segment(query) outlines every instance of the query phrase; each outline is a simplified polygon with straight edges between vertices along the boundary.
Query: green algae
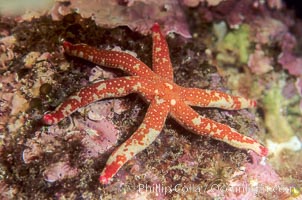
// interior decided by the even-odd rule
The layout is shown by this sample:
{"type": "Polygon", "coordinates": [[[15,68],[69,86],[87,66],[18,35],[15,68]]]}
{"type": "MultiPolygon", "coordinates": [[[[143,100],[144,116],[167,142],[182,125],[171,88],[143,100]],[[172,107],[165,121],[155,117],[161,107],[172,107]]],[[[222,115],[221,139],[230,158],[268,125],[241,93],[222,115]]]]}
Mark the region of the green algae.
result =
{"type": "Polygon", "coordinates": [[[263,104],[265,112],[265,125],[271,135],[272,139],[276,142],[282,142],[287,141],[292,137],[294,136],[294,132],[287,118],[283,115],[282,111],[284,107],[284,104],[286,104],[285,99],[282,94],[282,85],[279,81],[279,83],[274,83],[274,84],[270,89],[266,91],[263,100],[263,104]]]}
{"type": "Polygon", "coordinates": [[[249,51],[250,45],[251,47],[249,36],[250,38],[250,29],[249,25],[245,24],[244,24],[239,27],[239,29],[228,32],[223,39],[218,40],[217,47],[218,52],[217,59],[219,62],[223,62],[233,64],[238,63],[236,62],[243,63],[247,63],[249,55],[249,51]]]}

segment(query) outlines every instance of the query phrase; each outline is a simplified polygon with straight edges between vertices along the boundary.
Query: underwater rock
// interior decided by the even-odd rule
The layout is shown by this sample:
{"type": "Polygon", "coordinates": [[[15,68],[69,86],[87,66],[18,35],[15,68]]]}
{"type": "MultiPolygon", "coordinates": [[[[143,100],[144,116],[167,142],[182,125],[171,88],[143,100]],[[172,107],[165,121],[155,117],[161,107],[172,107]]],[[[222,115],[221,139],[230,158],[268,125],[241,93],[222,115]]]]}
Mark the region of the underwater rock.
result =
{"type": "Polygon", "coordinates": [[[78,170],[70,166],[67,162],[61,161],[58,162],[53,164],[52,164],[45,169],[43,173],[44,179],[46,181],[51,183],[62,180],[67,178],[71,178],[75,177],[78,173],[78,170]]]}
{"type": "Polygon", "coordinates": [[[63,2],[57,1],[51,11],[51,14],[54,20],[59,20],[63,16],[68,14],[75,10],[84,18],[90,18],[94,19],[97,25],[105,27],[112,28],[119,26],[127,26],[132,30],[134,30],[144,34],[150,33],[150,29],[155,21],[159,22],[165,22],[163,28],[163,32],[165,35],[171,32],[177,33],[187,38],[191,37],[186,23],[184,14],[178,2],[173,0],[165,0],[159,1],[155,0],[149,1],[140,0],[125,2],[124,4],[117,1],[98,0],[86,2],[73,0],[63,2]]]}

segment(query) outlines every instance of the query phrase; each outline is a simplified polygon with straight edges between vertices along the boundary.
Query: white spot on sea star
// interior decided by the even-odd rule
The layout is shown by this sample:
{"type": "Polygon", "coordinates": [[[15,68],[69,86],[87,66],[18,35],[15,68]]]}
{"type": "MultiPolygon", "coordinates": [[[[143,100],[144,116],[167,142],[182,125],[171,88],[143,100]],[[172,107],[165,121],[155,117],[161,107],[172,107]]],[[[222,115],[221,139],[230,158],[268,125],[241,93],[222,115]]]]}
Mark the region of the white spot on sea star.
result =
{"type": "Polygon", "coordinates": [[[223,130],[219,129],[217,129],[216,132],[216,134],[219,134],[223,132],[223,130]]]}
{"type": "Polygon", "coordinates": [[[155,96],[156,103],[159,104],[166,102],[165,101],[165,100],[160,98],[157,96],[155,96]]]}
{"type": "Polygon", "coordinates": [[[100,91],[106,88],[106,83],[101,83],[103,84],[100,84],[97,88],[98,91],[100,91]]]}
{"type": "Polygon", "coordinates": [[[210,131],[211,130],[211,126],[209,122],[206,127],[205,128],[205,129],[210,131]]]}
{"type": "Polygon", "coordinates": [[[68,99],[73,99],[79,101],[77,102],[81,102],[82,98],[83,97],[81,97],[77,94],[72,96],[68,99]]]}
{"type": "Polygon", "coordinates": [[[96,100],[100,98],[97,94],[93,94],[93,99],[96,100]]]}
{"type": "Polygon", "coordinates": [[[125,92],[125,88],[123,86],[122,88],[118,88],[118,92],[119,94],[123,94],[125,92]]]}
{"type": "Polygon", "coordinates": [[[71,112],[72,106],[73,105],[69,104],[62,110],[62,114],[65,116],[69,115],[71,112]]]}
{"type": "Polygon", "coordinates": [[[172,90],[173,88],[173,86],[171,84],[167,83],[164,84],[168,87],[170,87],[168,88],[172,90]]]}
{"type": "Polygon", "coordinates": [[[173,98],[170,102],[170,103],[173,107],[176,103],[176,100],[174,99],[173,98]]]}
{"type": "Polygon", "coordinates": [[[162,58],[162,63],[164,63],[168,61],[166,58],[162,58]]]}
{"type": "Polygon", "coordinates": [[[139,90],[137,89],[142,87],[142,86],[140,82],[137,83],[137,84],[133,86],[133,88],[135,91],[139,90]]]}
{"type": "Polygon", "coordinates": [[[89,55],[88,58],[88,60],[93,61],[94,57],[95,56],[89,55]]]}
{"type": "Polygon", "coordinates": [[[158,33],[153,33],[154,39],[156,40],[160,40],[160,34],[158,33]]]}
{"type": "Polygon", "coordinates": [[[192,120],[193,124],[198,126],[199,125],[201,124],[201,116],[199,116],[197,117],[192,120]]]}
{"type": "Polygon", "coordinates": [[[81,50],[78,54],[78,57],[83,58],[84,55],[82,51],[81,50]]]}
{"type": "Polygon", "coordinates": [[[136,63],[133,67],[134,69],[139,70],[140,66],[139,62],[137,65],[136,63]]]}
{"type": "Polygon", "coordinates": [[[77,50],[72,50],[71,53],[73,55],[77,55],[77,50]]]}

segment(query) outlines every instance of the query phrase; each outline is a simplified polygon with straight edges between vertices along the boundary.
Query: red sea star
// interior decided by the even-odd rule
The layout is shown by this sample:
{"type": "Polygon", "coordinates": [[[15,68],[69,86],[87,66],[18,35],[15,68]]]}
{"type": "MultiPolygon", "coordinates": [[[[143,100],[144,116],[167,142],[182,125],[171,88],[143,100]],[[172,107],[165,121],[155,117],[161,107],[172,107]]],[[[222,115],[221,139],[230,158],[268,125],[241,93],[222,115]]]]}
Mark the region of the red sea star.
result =
{"type": "Polygon", "coordinates": [[[142,62],[129,54],[122,52],[103,50],[99,50],[84,44],[78,44],[74,45],[68,42],[63,42],[64,49],[68,54],[82,58],[98,64],[114,68],[120,68],[132,76],[117,78],[98,82],[82,89],[64,102],[53,112],[44,115],[43,119],[45,123],[49,125],[57,123],[67,116],[76,111],[77,109],[100,99],[125,96],[131,93],[139,93],[150,105],[142,123],[134,134],[117,149],[115,150],[109,158],[99,180],[103,184],[109,183],[112,178],[125,163],[138,153],[146,148],[154,141],[161,131],[168,115],[174,119],[186,128],[199,135],[208,135],[215,139],[223,141],[235,147],[239,148],[252,150],[262,156],[266,156],[268,152],[266,148],[253,139],[249,137],[242,135],[232,128],[226,125],[211,120],[200,115],[189,106],[210,107],[216,107],[224,109],[235,110],[251,107],[255,107],[256,102],[242,97],[231,96],[218,91],[206,90],[195,88],[185,88],[180,86],[173,82],[173,70],[170,60],[168,47],[165,39],[161,33],[159,25],[155,24],[152,29],[153,35],[153,71],[142,62]]]}

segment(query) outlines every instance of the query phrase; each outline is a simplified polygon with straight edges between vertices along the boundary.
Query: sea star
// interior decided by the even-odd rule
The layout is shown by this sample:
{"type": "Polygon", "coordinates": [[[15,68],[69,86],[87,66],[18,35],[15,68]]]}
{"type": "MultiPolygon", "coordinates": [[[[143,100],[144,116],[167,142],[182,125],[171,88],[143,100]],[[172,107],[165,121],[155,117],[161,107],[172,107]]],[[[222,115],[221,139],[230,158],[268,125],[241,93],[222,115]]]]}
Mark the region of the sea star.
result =
{"type": "Polygon", "coordinates": [[[180,86],[173,82],[173,71],[170,59],[168,45],[160,30],[159,24],[155,24],[152,28],[153,48],[153,71],[141,61],[127,53],[123,52],[104,50],[97,49],[84,44],[72,44],[66,41],[62,42],[66,53],[79,57],[100,65],[121,69],[131,75],[123,77],[97,82],[82,89],[78,92],[70,97],[52,112],[44,115],[43,120],[47,125],[55,124],[78,109],[98,100],[106,98],[119,97],[125,96],[131,93],[139,93],[150,104],[144,119],[142,123],[133,135],[114,151],[107,161],[106,165],[101,174],[99,181],[103,184],[107,184],[123,165],[141,151],[150,145],[160,133],[164,125],[168,115],[174,119],[186,128],[199,135],[207,135],[215,139],[223,141],[235,147],[254,151],[261,156],[266,156],[268,152],[266,148],[253,139],[249,137],[242,135],[232,128],[226,125],[216,122],[198,114],[189,106],[210,107],[216,107],[231,110],[236,110],[256,106],[256,102],[242,97],[233,96],[217,91],[194,88],[185,88],[180,86]]]}

